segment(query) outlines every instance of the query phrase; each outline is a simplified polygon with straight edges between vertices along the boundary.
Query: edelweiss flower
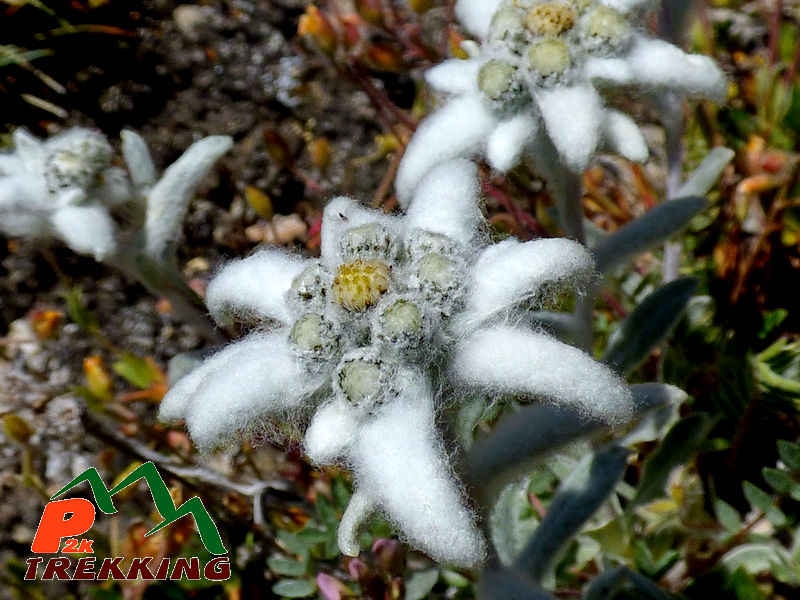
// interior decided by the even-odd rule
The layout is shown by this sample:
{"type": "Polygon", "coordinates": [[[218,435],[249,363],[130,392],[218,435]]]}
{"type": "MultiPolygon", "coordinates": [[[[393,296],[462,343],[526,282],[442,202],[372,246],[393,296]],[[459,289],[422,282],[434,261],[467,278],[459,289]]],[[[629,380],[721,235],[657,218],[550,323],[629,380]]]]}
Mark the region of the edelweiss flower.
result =
{"type": "Polygon", "coordinates": [[[456,96],[421,124],[407,149],[397,176],[397,192],[402,204],[408,203],[415,185],[433,165],[460,156],[482,153],[493,167],[503,172],[514,166],[524,153],[532,155],[543,175],[550,178],[553,165],[559,163],[576,172],[583,171],[598,148],[602,146],[637,162],[646,159],[648,151],[644,138],[633,120],[624,113],[605,107],[598,91],[612,87],[627,86],[721,99],[725,96],[725,77],[709,57],[688,54],[666,42],[644,36],[633,21],[650,0],[459,0],[455,11],[466,28],[482,40],[468,60],[448,60],[426,72],[426,80],[435,90],[456,96]]]}
{"type": "Polygon", "coordinates": [[[16,130],[13,136],[15,152],[0,155],[0,230],[11,236],[44,237],[58,236],[77,251],[93,255],[100,260],[115,250],[114,225],[107,208],[127,199],[127,182],[123,171],[110,165],[114,151],[103,136],[90,130],[76,128],[42,142],[21,129],[16,130]]]}
{"type": "Polygon", "coordinates": [[[437,427],[443,408],[472,393],[525,395],[578,407],[586,416],[612,423],[627,419],[632,408],[630,389],[611,371],[581,351],[514,322],[524,319],[519,306],[563,288],[585,286],[594,276],[591,256],[581,245],[565,239],[546,239],[523,243],[512,239],[488,246],[481,243],[482,216],[479,210],[476,167],[463,159],[437,166],[423,179],[404,217],[392,216],[363,208],[347,197],[331,200],[323,215],[321,259],[302,259],[271,248],[225,267],[209,285],[206,301],[214,318],[225,323],[236,317],[278,326],[261,330],[226,348],[177,382],[163,400],[160,416],[168,421],[184,418],[194,441],[203,450],[214,449],[269,419],[289,419],[313,413],[304,436],[304,448],[315,464],[339,463],[354,470],[356,490],[339,528],[339,546],[345,554],[358,555],[357,527],[373,512],[382,512],[412,544],[439,561],[467,566],[479,563],[484,553],[484,542],[448,463],[446,447],[437,427]]]}
{"type": "Polygon", "coordinates": [[[152,257],[165,255],[174,243],[177,229],[196,186],[216,160],[233,145],[231,139],[224,136],[211,136],[196,143],[158,179],[155,168],[144,140],[131,130],[122,132],[123,153],[130,176],[122,168],[111,166],[114,150],[102,134],[83,128],[73,128],[42,142],[21,128],[13,132],[14,152],[0,154],[0,230],[8,235],[39,238],[58,237],[76,252],[93,255],[97,260],[105,260],[120,249],[119,235],[109,210],[128,203],[134,212],[146,213],[146,224],[142,231],[134,234],[152,257]]]}

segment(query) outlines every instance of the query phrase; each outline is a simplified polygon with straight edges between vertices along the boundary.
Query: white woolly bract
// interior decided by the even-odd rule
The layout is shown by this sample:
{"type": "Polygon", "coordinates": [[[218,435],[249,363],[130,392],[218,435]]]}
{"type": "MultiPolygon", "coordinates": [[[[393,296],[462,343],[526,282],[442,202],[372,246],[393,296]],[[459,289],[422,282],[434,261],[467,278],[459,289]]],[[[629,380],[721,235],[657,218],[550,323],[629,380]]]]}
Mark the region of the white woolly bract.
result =
{"type": "Polygon", "coordinates": [[[337,533],[337,541],[341,552],[347,556],[357,557],[360,553],[360,545],[358,539],[359,528],[377,509],[375,502],[369,495],[361,490],[355,489],[340,522],[337,533]]]}
{"type": "Polygon", "coordinates": [[[626,13],[645,8],[654,3],[654,0],[600,0],[600,3],[615,9],[623,13],[626,13]]]}
{"type": "Polygon", "coordinates": [[[485,60],[479,59],[449,59],[427,70],[424,75],[426,83],[432,88],[437,91],[450,94],[478,93],[478,74],[485,60]]]}
{"type": "Polygon", "coordinates": [[[603,120],[603,105],[600,97],[592,85],[585,84],[566,87],[536,90],[536,99],[549,135],[564,162],[574,171],[579,172],[583,171],[594,154],[600,141],[599,128],[603,120]]]}
{"type": "Polygon", "coordinates": [[[345,450],[349,448],[355,438],[359,424],[353,407],[340,399],[334,399],[329,403],[319,408],[316,412],[305,434],[304,441],[304,448],[308,457],[316,464],[322,465],[333,463],[342,458],[345,450]]]}
{"type": "Polygon", "coordinates": [[[166,422],[182,420],[186,418],[187,409],[193,397],[204,384],[219,373],[224,373],[230,365],[246,357],[255,355],[259,353],[272,351],[273,343],[271,336],[256,334],[247,337],[226,347],[205,360],[198,366],[172,384],[160,404],[159,413],[159,419],[166,422]]]}
{"type": "Polygon", "coordinates": [[[330,201],[324,209],[321,231],[321,260],[329,268],[333,269],[344,260],[340,255],[338,245],[343,233],[351,228],[370,223],[378,223],[384,226],[394,235],[398,235],[399,222],[397,218],[386,215],[380,211],[367,209],[351,198],[343,197],[337,197],[330,201]]]}
{"type": "Polygon", "coordinates": [[[486,139],[497,124],[497,119],[484,103],[479,95],[468,94],[450,101],[423,121],[419,126],[407,147],[397,173],[396,188],[398,199],[403,206],[408,204],[419,181],[436,165],[458,157],[467,157],[477,153],[485,143],[486,139]]]}
{"type": "Polygon", "coordinates": [[[530,298],[537,297],[553,288],[563,289],[568,286],[575,288],[585,288],[594,278],[594,262],[590,253],[579,243],[561,238],[536,240],[524,243],[511,239],[488,247],[479,257],[472,269],[468,288],[467,303],[463,315],[458,319],[456,328],[469,329],[497,313],[508,309],[530,298]]]}
{"type": "Polygon", "coordinates": [[[131,130],[123,130],[120,135],[122,142],[122,153],[132,181],[135,186],[141,189],[148,188],[155,184],[157,179],[156,168],[151,157],[148,147],[144,139],[137,133],[131,130]]]}
{"type": "Polygon", "coordinates": [[[380,409],[376,415],[362,425],[351,458],[359,490],[375,500],[379,507],[411,544],[427,553],[438,562],[466,567],[478,565],[485,555],[485,543],[474,524],[474,515],[467,509],[448,465],[435,425],[432,393],[428,384],[422,376],[410,375],[402,380],[405,384],[399,397],[380,409]]]}
{"type": "Polygon", "coordinates": [[[501,122],[489,137],[487,147],[487,159],[491,166],[501,172],[506,172],[518,163],[526,148],[534,142],[539,128],[538,119],[529,113],[519,113],[514,116],[501,122]]]}
{"type": "Polygon", "coordinates": [[[605,146],[615,153],[635,162],[644,162],[648,156],[648,149],[646,141],[637,124],[627,115],[615,110],[606,110],[605,119],[602,126],[605,146]]]}
{"type": "Polygon", "coordinates": [[[436,167],[426,175],[420,183],[404,219],[404,224],[407,231],[417,228],[447,236],[465,246],[469,245],[483,219],[479,205],[480,192],[477,168],[472,162],[463,159],[448,162],[436,167]]]}
{"type": "Polygon", "coordinates": [[[627,58],[636,85],[658,89],[665,88],[681,92],[688,95],[706,97],[722,102],[726,96],[726,80],[724,74],[709,56],[687,54],[677,47],[662,40],[652,39],[637,36],[634,45],[627,58]]]}
{"type": "Polygon", "coordinates": [[[227,263],[210,282],[207,289],[205,301],[213,318],[220,324],[229,324],[233,315],[244,321],[255,319],[273,319],[285,324],[291,321],[292,315],[286,296],[294,278],[305,268],[307,262],[298,256],[289,254],[282,250],[273,248],[262,250],[247,258],[227,263]]]}
{"type": "Polygon", "coordinates": [[[470,33],[482,39],[488,36],[489,28],[494,14],[497,9],[503,0],[457,0],[455,7],[455,13],[457,18],[470,33]]]}
{"type": "Polygon", "coordinates": [[[48,211],[46,206],[35,206],[31,207],[30,202],[35,200],[30,194],[23,179],[11,177],[0,178],[0,230],[9,236],[45,237],[50,232],[50,228],[47,217],[48,211]]]}
{"type": "Polygon", "coordinates": [[[312,393],[319,387],[321,380],[308,375],[287,343],[285,329],[271,334],[255,334],[249,338],[254,343],[245,351],[237,352],[234,359],[226,361],[222,367],[215,369],[212,376],[204,378],[194,390],[185,408],[186,423],[195,445],[202,451],[209,451],[228,444],[241,432],[246,433],[266,418],[277,415],[298,407],[312,393]]]}
{"type": "Polygon", "coordinates": [[[45,153],[44,144],[26,130],[22,128],[19,128],[14,131],[12,137],[16,154],[19,156],[23,164],[28,165],[35,165],[40,167],[44,164],[45,153]]]}
{"type": "Polygon", "coordinates": [[[607,367],[580,350],[545,335],[505,326],[498,326],[476,332],[460,343],[451,366],[454,376],[469,384],[483,387],[495,392],[524,394],[573,407],[593,418],[602,420],[610,424],[619,424],[630,418],[632,411],[632,394],[626,384],[607,367]]]}
{"type": "Polygon", "coordinates": [[[86,206],[66,206],[55,211],[51,216],[51,225],[60,238],[71,248],[80,254],[89,254],[99,261],[114,253],[116,249],[116,229],[114,223],[105,207],[96,205],[86,206]]]}
{"type": "Polygon", "coordinates": [[[152,257],[159,257],[176,242],[175,238],[180,232],[180,226],[189,204],[198,185],[216,161],[233,146],[232,138],[225,136],[211,136],[194,143],[182,156],[165,171],[162,177],[148,194],[147,216],[145,228],[146,236],[146,250],[152,257]]]}

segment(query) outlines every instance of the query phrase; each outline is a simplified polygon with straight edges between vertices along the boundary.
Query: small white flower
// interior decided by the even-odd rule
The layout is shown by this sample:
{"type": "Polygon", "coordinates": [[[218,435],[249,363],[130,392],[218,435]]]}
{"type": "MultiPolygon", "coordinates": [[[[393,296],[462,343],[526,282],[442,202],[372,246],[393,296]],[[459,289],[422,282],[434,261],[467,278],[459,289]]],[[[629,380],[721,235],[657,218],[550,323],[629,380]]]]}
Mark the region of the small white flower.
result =
{"type": "Polygon", "coordinates": [[[687,95],[723,99],[725,95],[725,76],[709,57],[688,54],[666,42],[646,37],[636,26],[637,16],[651,2],[640,0],[459,0],[455,9],[462,23],[482,41],[478,50],[468,60],[449,59],[426,72],[426,82],[436,90],[453,96],[443,106],[422,123],[410,142],[397,175],[397,192],[402,205],[407,205],[418,182],[435,164],[460,156],[483,154],[494,168],[504,172],[513,167],[524,154],[530,155],[548,179],[554,163],[559,163],[576,172],[582,171],[601,146],[635,161],[644,161],[649,151],[638,126],[627,115],[605,107],[600,92],[613,87],[637,87],[657,92],[669,90],[687,95]]]}
{"type": "Polygon", "coordinates": [[[208,452],[260,427],[267,419],[310,420],[303,442],[308,456],[317,464],[339,463],[354,469],[356,491],[339,528],[339,545],[344,554],[358,554],[357,529],[374,510],[384,513],[411,544],[442,562],[468,566],[480,563],[486,547],[452,471],[436,421],[441,408],[475,391],[490,395],[513,394],[575,406],[589,417],[614,424],[630,417],[631,391],[615,374],[583,352],[542,333],[512,324],[524,319],[520,307],[557,289],[587,286],[594,276],[592,258],[581,245],[561,238],[526,242],[510,241],[486,246],[483,242],[476,167],[463,159],[439,165],[423,179],[404,217],[367,210],[348,198],[333,199],[324,210],[321,259],[302,259],[271,248],[226,266],[209,285],[206,300],[212,316],[225,323],[235,317],[263,323],[258,331],[217,353],[170,388],[161,405],[160,418],[185,421],[196,445],[208,452]]]}
{"type": "Polygon", "coordinates": [[[89,129],[73,128],[42,142],[21,128],[13,134],[14,152],[0,154],[0,230],[8,235],[38,238],[58,237],[76,252],[93,255],[97,260],[107,260],[117,253],[133,253],[134,249],[127,246],[122,251],[120,235],[109,211],[123,205],[140,205],[147,218],[143,230],[132,243],[141,243],[145,252],[155,260],[163,260],[172,250],[187,207],[197,185],[215,162],[232,144],[230,138],[223,136],[208,137],[196,143],[158,179],[155,168],[144,140],[132,131],[123,131],[123,153],[130,176],[123,169],[112,166],[113,149],[105,137],[89,129]]]}
{"type": "Polygon", "coordinates": [[[42,142],[19,128],[13,135],[16,150],[12,153],[0,155],[0,229],[10,236],[45,237],[58,236],[78,252],[90,254],[100,261],[116,249],[115,226],[102,199],[117,198],[116,188],[119,181],[119,171],[111,166],[112,149],[104,137],[92,131],[84,129],[73,129],[42,142]]]}

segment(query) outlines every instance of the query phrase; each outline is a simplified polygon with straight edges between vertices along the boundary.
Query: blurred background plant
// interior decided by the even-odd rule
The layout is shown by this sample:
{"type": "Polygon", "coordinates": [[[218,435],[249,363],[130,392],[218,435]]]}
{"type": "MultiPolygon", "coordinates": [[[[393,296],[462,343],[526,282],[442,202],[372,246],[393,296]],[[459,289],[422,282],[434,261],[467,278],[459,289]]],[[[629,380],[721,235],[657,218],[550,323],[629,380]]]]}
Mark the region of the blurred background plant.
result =
{"type": "MultiPolygon", "coordinates": [[[[364,535],[360,558],[343,558],[335,550],[335,530],[351,489],[347,475],[335,469],[312,471],[291,442],[286,453],[256,440],[209,462],[199,459],[182,429],[165,427],[154,420],[172,357],[204,348],[196,331],[172,319],[164,303],[91,261],[57,249],[49,254],[22,240],[7,239],[0,249],[0,410],[3,420],[0,460],[2,593],[15,597],[171,597],[472,598],[477,594],[478,573],[451,571],[404,547],[379,520],[364,535]],[[235,575],[227,584],[133,583],[83,587],[23,582],[22,569],[44,500],[74,473],[95,465],[109,482],[145,460],[155,461],[177,495],[202,494],[231,550],[235,575]]],[[[729,102],[723,106],[699,103],[685,111],[683,179],[718,145],[736,151],[707,196],[708,204],[673,241],[682,246],[678,274],[697,281],[671,290],[688,301],[684,317],[676,310],[669,344],[645,347],[631,363],[630,381],[665,381],[689,394],[676,409],[660,411],[622,438],[629,453],[598,453],[616,485],[598,501],[599,512],[552,538],[564,547],[540,579],[556,598],[620,598],[794,598],[799,590],[800,352],[796,293],[800,270],[800,219],[796,150],[800,110],[797,2],[751,1],[698,1],[686,21],[686,47],[715,57],[731,79],[729,102]]],[[[214,1],[182,5],[160,0],[131,5],[110,2],[0,2],[0,96],[6,133],[22,124],[41,136],[74,125],[96,126],[114,140],[124,125],[141,130],[159,164],[170,164],[194,139],[213,133],[232,135],[235,147],[190,209],[178,258],[185,277],[198,292],[225,256],[240,256],[263,242],[318,252],[321,203],[335,191],[370,198],[374,206],[393,211],[392,182],[405,142],[434,99],[419,82],[422,69],[461,52],[461,34],[449,2],[214,1]]],[[[602,155],[584,174],[583,207],[589,234],[612,233],[661,206],[669,172],[660,113],[640,97],[616,99],[644,125],[652,160],[642,166],[602,155]]],[[[560,514],[591,465],[585,442],[539,462],[524,479],[505,489],[490,521],[499,556],[505,564],[535,556],[544,536],[530,537],[560,514]]],[[[536,175],[521,167],[500,178],[484,168],[485,207],[496,238],[559,235],[550,197],[536,175]]],[[[612,271],[599,290],[592,320],[597,356],[607,351],[662,283],[663,251],[654,247],[612,271]]],[[[122,506],[120,517],[100,521],[92,533],[102,553],[134,553],[190,555],[200,546],[190,525],[169,527],[158,539],[140,537],[153,523],[145,487],[136,487],[122,506]]],[[[468,434],[482,440],[503,417],[527,409],[511,397],[482,408],[468,434]]]]}

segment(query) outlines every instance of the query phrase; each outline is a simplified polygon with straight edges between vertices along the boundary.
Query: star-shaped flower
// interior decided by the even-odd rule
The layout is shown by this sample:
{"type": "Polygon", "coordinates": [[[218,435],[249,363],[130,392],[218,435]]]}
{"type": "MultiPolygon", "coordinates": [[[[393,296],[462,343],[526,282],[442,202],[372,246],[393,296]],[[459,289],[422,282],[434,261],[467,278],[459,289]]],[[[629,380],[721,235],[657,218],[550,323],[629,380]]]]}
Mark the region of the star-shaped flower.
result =
{"type": "Polygon", "coordinates": [[[113,151],[104,136],[89,130],[76,128],[42,142],[21,129],[16,130],[13,136],[15,152],[0,155],[0,229],[11,236],[41,237],[58,236],[77,251],[92,255],[99,260],[114,252],[116,245],[114,224],[108,212],[108,206],[113,206],[127,199],[127,180],[123,171],[111,166],[113,151]]]}
{"type": "Polygon", "coordinates": [[[39,238],[58,237],[76,252],[92,255],[98,260],[116,259],[115,254],[135,254],[139,246],[153,259],[160,260],[169,255],[180,232],[181,222],[196,187],[217,159],[231,147],[232,140],[225,136],[211,136],[197,142],[159,178],[144,140],[133,131],[122,131],[122,148],[127,170],[111,165],[115,153],[103,134],[84,128],[73,128],[42,142],[21,128],[13,133],[14,152],[0,153],[0,231],[11,236],[39,238]],[[120,233],[109,211],[123,206],[130,213],[131,221],[142,220],[133,231],[120,233]]]}
{"type": "Polygon", "coordinates": [[[523,395],[574,406],[590,417],[612,424],[629,418],[632,407],[630,390],[613,372],[583,352],[524,325],[526,312],[518,309],[562,289],[587,286],[595,274],[591,257],[581,245],[565,239],[543,239],[524,243],[511,239],[492,245],[485,245],[476,167],[464,159],[438,165],[423,179],[405,216],[392,216],[366,209],[346,197],[332,200],[323,213],[321,259],[304,259],[270,248],[226,266],[209,285],[206,300],[213,317],[226,324],[233,318],[261,322],[262,328],[214,355],[176,383],[163,400],[160,417],[167,420],[184,419],[198,448],[209,451],[262,426],[267,419],[309,422],[303,444],[313,463],[346,465],[354,470],[356,490],[339,528],[339,545],[344,554],[358,555],[357,528],[373,511],[385,514],[409,542],[441,562],[469,566],[481,562],[485,546],[450,464],[439,426],[447,408],[473,393],[523,395]]]}
{"type": "Polygon", "coordinates": [[[481,46],[471,45],[472,57],[466,60],[450,59],[426,72],[426,82],[436,90],[454,96],[420,125],[407,149],[397,176],[397,192],[402,205],[408,202],[418,181],[436,164],[460,156],[483,154],[493,167],[503,172],[513,167],[524,154],[531,155],[544,176],[550,179],[556,163],[576,172],[581,172],[601,146],[635,161],[644,161],[649,151],[636,123],[622,112],[606,107],[599,92],[616,87],[633,87],[655,92],[671,91],[686,95],[722,99],[725,95],[725,76],[709,57],[688,54],[665,41],[649,38],[637,29],[636,18],[651,1],[647,0],[458,0],[456,11],[463,24],[481,40],[481,46]]]}

